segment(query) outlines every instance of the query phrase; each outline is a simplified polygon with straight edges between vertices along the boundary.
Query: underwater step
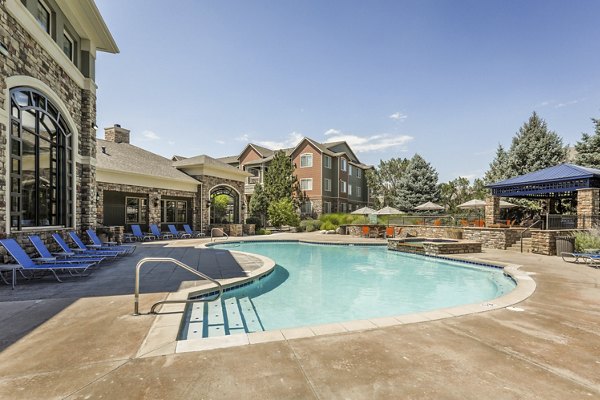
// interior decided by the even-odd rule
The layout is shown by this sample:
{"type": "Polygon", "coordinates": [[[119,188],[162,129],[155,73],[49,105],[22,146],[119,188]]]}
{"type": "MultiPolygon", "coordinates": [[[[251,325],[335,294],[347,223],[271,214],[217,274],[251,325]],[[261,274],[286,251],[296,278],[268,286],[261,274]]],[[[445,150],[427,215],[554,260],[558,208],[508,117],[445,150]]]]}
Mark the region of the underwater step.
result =
{"type": "Polygon", "coordinates": [[[243,315],[246,327],[246,331],[250,333],[251,332],[264,331],[264,329],[257,314],[252,302],[247,296],[243,298],[239,299],[239,304],[242,315],[243,315]]]}

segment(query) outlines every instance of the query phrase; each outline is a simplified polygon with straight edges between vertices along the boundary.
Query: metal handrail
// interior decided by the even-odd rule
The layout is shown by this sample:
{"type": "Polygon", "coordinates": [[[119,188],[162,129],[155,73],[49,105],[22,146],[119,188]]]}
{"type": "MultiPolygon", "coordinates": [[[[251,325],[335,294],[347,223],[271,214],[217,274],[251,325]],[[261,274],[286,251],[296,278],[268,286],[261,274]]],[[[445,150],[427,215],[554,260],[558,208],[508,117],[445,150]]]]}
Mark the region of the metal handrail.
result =
{"type": "Polygon", "coordinates": [[[214,228],[211,229],[211,242],[212,242],[214,238],[215,240],[220,237],[214,237],[213,234],[214,230],[222,231],[220,232],[225,236],[224,240],[228,240],[229,236],[227,233],[225,233],[223,229],[214,227],[214,228]]]}
{"type": "Polygon", "coordinates": [[[520,250],[522,254],[523,252],[523,242],[524,234],[537,224],[542,222],[542,220],[541,219],[534,222],[523,230],[520,234],[520,250]]]}
{"type": "Polygon", "coordinates": [[[218,289],[218,293],[217,296],[208,300],[166,300],[160,301],[151,306],[149,314],[155,314],[155,307],[161,304],[174,303],[190,303],[204,301],[211,301],[218,300],[221,296],[223,291],[222,286],[218,281],[212,278],[173,258],[153,257],[142,258],[136,265],[135,276],[134,301],[134,315],[139,315],[139,296],[140,274],[140,270],[143,265],[148,262],[170,262],[186,270],[191,273],[216,284],[218,289]]]}

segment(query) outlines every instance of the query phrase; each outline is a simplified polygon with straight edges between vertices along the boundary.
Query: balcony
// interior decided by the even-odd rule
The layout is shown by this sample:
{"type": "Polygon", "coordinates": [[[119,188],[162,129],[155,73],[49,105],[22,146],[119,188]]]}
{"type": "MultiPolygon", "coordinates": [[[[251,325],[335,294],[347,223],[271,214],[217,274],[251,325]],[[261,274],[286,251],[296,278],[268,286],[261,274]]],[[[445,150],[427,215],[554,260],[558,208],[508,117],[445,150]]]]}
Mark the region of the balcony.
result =
{"type": "Polygon", "coordinates": [[[252,195],[254,192],[254,190],[255,184],[245,184],[244,190],[244,194],[248,195],[252,195]]]}

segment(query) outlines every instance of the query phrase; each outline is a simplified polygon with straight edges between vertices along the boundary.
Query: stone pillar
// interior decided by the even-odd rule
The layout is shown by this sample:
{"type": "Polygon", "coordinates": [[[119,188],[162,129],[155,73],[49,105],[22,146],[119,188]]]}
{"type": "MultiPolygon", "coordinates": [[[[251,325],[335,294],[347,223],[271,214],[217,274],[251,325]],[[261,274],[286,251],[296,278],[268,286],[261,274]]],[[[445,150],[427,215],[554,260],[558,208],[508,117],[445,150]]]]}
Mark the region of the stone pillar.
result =
{"type": "Polygon", "coordinates": [[[105,127],[105,140],[117,143],[125,143],[130,144],[130,130],[124,129],[118,124],[114,124],[114,127],[105,127]]]}
{"type": "Polygon", "coordinates": [[[600,189],[596,188],[577,189],[577,209],[578,223],[577,227],[580,229],[592,228],[592,216],[596,216],[600,215],[600,189]]]}
{"type": "Polygon", "coordinates": [[[148,198],[148,214],[149,224],[158,224],[160,229],[161,216],[161,212],[160,205],[161,195],[159,191],[150,191],[148,198]]]}
{"type": "Polygon", "coordinates": [[[500,198],[496,196],[487,196],[485,202],[486,200],[485,211],[485,226],[489,226],[495,223],[500,214],[500,198]]]}

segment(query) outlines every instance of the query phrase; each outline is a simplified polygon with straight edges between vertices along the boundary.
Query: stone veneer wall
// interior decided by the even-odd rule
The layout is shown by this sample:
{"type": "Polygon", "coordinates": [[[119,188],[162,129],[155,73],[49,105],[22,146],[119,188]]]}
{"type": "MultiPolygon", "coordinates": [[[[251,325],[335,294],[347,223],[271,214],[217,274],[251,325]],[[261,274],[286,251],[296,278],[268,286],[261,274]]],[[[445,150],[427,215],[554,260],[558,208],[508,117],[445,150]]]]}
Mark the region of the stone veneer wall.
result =
{"type": "Polygon", "coordinates": [[[577,192],[577,202],[578,228],[582,229],[586,228],[588,229],[593,227],[590,217],[600,215],[600,189],[579,189],[577,192]]]}
{"type": "MultiPolygon", "coordinates": [[[[77,136],[79,144],[75,159],[82,161],[76,163],[76,201],[75,206],[76,228],[81,229],[95,226],[96,206],[94,197],[96,172],[91,160],[95,157],[96,137],[92,127],[96,119],[96,97],[93,92],[79,87],[60,66],[7,11],[5,2],[0,0],[0,36],[8,49],[8,56],[1,55],[0,70],[0,107],[8,110],[11,101],[6,96],[7,78],[14,76],[28,76],[36,79],[49,86],[54,93],[45,93],[61,98],[76,126],[70,127],[77,136]]],[[[6,236],[6,222],[7,218],[6,199],[9,188],[6,179],[6,164],[9,153],[7,147],[9,133],[6,121],[2,120],[0,124],[0,236],[6,236]]],[[[25,232],[10,232],[10,236],[22,241],[26,235],[33,231],[29,230],[25,232]]],[[[49,235],[43,234],[47,229],[41,228],[37,231],[50,246],[54,241],[46,241],[49,235]]],[[[33,86],[34,88],[44,92],[43,88],[33,86]]]]}
{"type": "Polygon", "coordinates": [[[198,213],[195,204],[197,204],[196,197],[196,192],[192,192],[166,189],[160,189],[140,186],[97,182],[98,201],[96,219],[98,224],[103,224],[104,217],[103,202],[104,191],[129,193],[136,194],[148,195],[148,213],[149,223],[154,224],[159,224],[161,215],[160,202],[162,196],[169,197],[187,197],[191,199],[191,203],[194,208],[192,211],[192,225],[196,227],[196,221],[198,218],[198,213]],[[159,206],[155,208],[154,203],[158,202],[159,206]]]}
{"type": "MultiPolygon", "coordinates": [[[[462,239],[473,241],[481,242],[483,247],[503,250],[517,242],[520,237],[521,229],[511,228],[504,229],[500,228],[455,227],[432,226],[413,225],[395,226],[395,237],[404,237],[409,236],[431,238],[456,238],[456,231],[462,231],[462,239]]],[[[348,234],[359,237],[362,233],[360,225],[348,225],[347,230],[348,234]]]]}
{"type": "MultiPolygon", "coordinates": [[[[26,234],[18,235],[13,235],[13,237],[31,258],[40,257],[36,250],[27,237],[29,235],[38,235],[46,245],[51,252],[58,252],[62,251],[52,237],[52,233],[59,233],[68,244],[72,247],[77,247],[72,241],[67,233],[72,229],[64,228],[50,230],[46,229],[29,229],[26,234]]],[[[14,262],[12,258],[2,246],[0,246],[0,262],[5,263],[10,263],[14,262]]]]}
{"type": "Polygon", "coordinates": [[[248,206],[245,202],[245,198],[244,194],[245,184],[243,181],[237,181],[206,175],[196,175],[192,176],[203,183],[198,190],[198,194],[196,198],[197,209],[200,210],[201,221],[197,219],[194,229],[207,231],[210,220],[209,209],[206,205],[206,201],[210,199],[210,191],[216,186],[224,185],[233,187],[239,194],[240,206],[244,209],[240,211],[240,223],[245,223],[243,219],[245,215],[244,210],[247,210],[248,206]],[[202,221],[202,228],[199,226],[202,221]]]}
{"type": "Polygon", "coordinates": [[[545,255],[557,255],[556,246],[556,236],[570,236],[577,232],[576,230],[531,230],[531,249],[532,253],[540,254],[545,255]]]}

